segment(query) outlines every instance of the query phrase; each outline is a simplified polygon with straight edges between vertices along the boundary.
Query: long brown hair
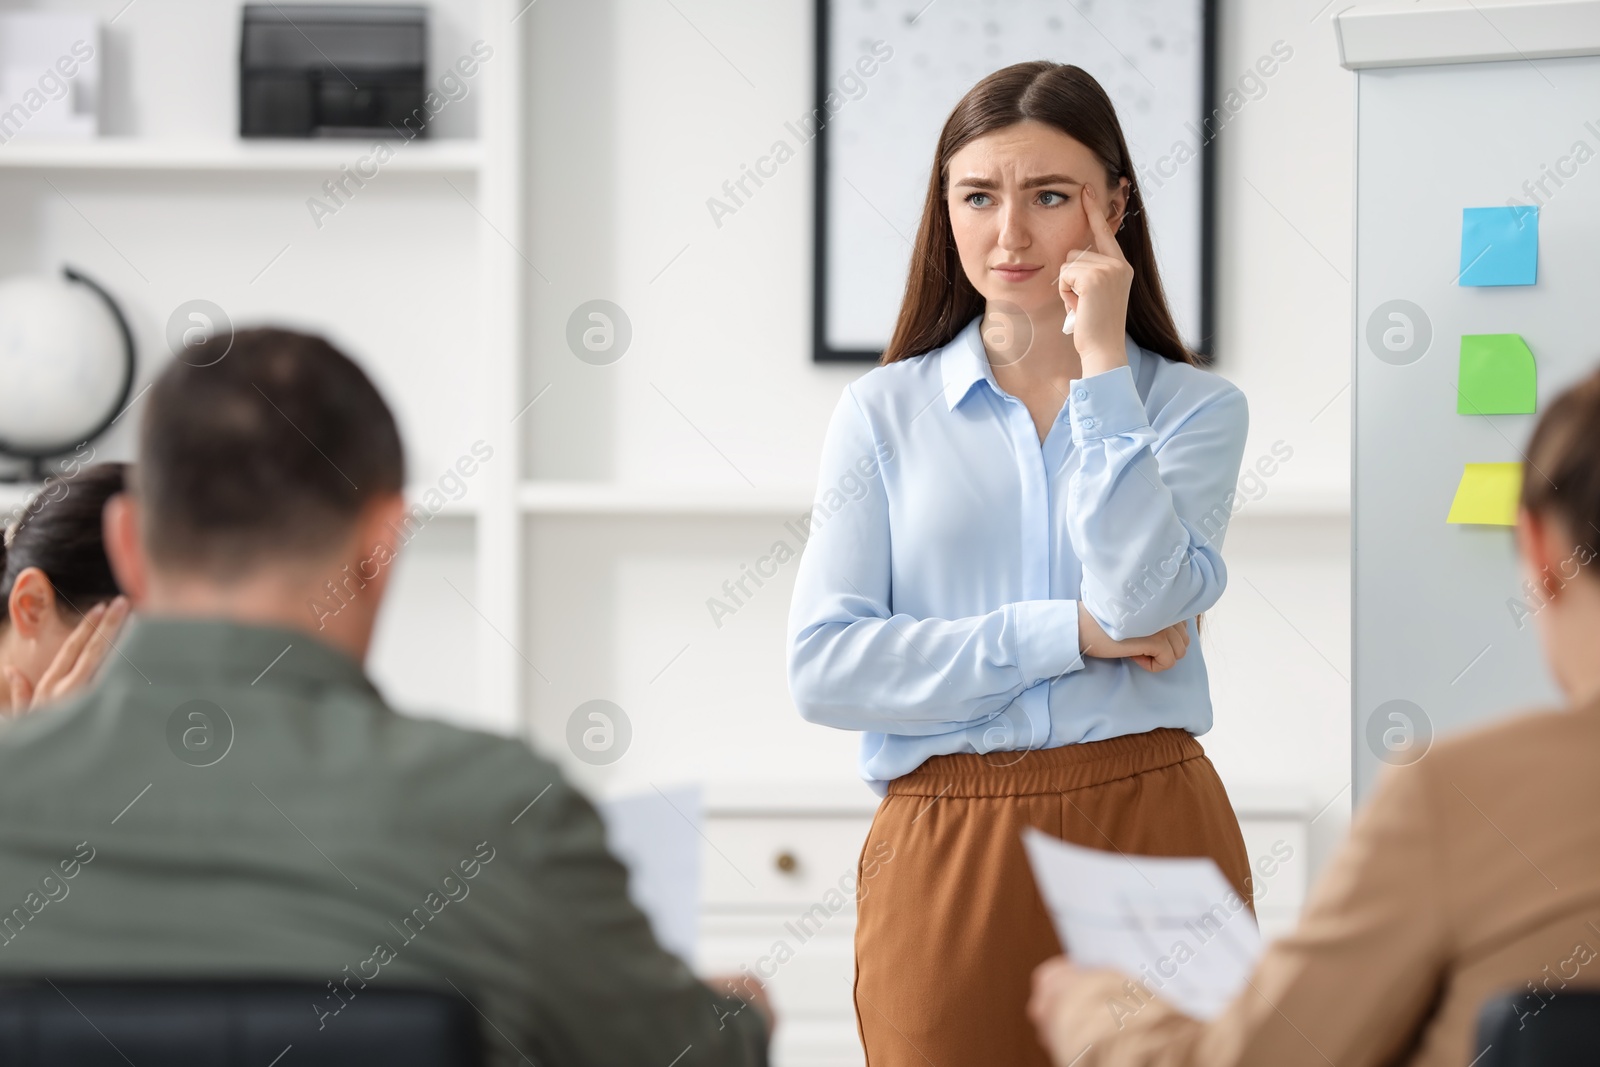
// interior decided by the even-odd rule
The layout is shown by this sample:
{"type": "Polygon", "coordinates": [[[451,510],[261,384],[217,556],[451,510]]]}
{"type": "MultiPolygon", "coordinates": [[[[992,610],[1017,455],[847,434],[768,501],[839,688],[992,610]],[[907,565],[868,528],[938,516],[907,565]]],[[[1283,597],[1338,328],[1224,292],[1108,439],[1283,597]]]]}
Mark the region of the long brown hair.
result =
{"type": "Polygon", "coordinates": [[[1093,76],[1077,66],[1040,60],[1015,64],[992,73],[974,86],[954,108],[941,131],[896,327],[880,362],[887,364],[929,352],[948,344],[985,306],[985,301],[966,276],[959,259],[947,208],[948,165],[954,153],[976,137],[1031,119],[1054,127],[1088,147],[1105,166],[1112,186],[1104,193],[1108,199],[1122,177],[1129,178],[1125,223],[1115,236],[1133,271],[1126,328],[1136,343],[1171,360],[1197,365],[1203,361],[1183,344],[1168,309],[1146,221],[1147,216],[1127,145],[1110,99],[1093,76]]]}

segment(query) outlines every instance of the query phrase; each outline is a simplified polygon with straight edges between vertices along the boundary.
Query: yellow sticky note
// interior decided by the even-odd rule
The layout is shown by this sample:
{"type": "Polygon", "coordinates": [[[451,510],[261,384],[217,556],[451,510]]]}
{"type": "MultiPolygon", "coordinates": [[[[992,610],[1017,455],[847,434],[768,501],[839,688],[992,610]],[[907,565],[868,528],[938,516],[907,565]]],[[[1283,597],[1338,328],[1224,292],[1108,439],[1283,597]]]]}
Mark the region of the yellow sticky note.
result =
{"type": "Polygon", "coordinates": [[[1466,463],[1446,520],[1450,524],[1514,525],[1521,484],[1521,463],[1466,463]]]}

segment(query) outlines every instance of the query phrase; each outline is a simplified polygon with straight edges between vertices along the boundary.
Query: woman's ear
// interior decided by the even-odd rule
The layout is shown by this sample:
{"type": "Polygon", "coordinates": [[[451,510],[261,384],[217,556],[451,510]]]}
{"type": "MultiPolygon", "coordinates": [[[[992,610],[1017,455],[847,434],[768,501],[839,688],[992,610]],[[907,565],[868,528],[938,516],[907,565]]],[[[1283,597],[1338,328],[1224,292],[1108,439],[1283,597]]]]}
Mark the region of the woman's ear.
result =
{"type": "Polygon", "coordinates": [[[1131,181],[1125,176],[1118,180],[1117,187],[1111,198],[1112,215],[1108,221],[1113,232],[1120,231],[1126,221],[1131,191],[1131,181]]]}
{"type": "Polygon", "coordinates": [[[11,591],[8,604],[9,618],[19,637],[30,640],[37,637],[54,617],[57,609],[55,590],[47,575],[39,567],[27,567],[17,575],[11,591]]]}

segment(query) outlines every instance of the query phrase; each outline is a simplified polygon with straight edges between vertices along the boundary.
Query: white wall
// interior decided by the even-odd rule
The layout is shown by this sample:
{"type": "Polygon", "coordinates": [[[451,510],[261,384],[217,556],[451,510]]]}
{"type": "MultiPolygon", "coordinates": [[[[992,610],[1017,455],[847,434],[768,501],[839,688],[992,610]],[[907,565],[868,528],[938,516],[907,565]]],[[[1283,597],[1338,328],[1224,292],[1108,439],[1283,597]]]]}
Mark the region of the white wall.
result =
{"type": "MultiPolygon", "coordinates": [[[[1221,369],[1250,399],[1251,425],[1246,462],[1282,439],[1295,455],[1268,484],[1268,494],[1327,489],[1347,496],[1349,488],[1355,75],[1339,67],[1331,17],[1342,6],[1315,0],[1221,0],[1218,68],[1222,86],[1233,84],[1278,39],[1295,53],[1218,135],[1218,332],[1221,369]]],[[[1329,809],[1312,827],[1325,845],[1339,834],[1349,813],[1350,556],[1348,519],[1319,522],[1238,522],[1227,543],[1231,587],[1216,611],[1218,654],[1210,656],[1217,726],[1203,741],[1228,783],[1261,779],[1305,786],[1329,809]]]]}

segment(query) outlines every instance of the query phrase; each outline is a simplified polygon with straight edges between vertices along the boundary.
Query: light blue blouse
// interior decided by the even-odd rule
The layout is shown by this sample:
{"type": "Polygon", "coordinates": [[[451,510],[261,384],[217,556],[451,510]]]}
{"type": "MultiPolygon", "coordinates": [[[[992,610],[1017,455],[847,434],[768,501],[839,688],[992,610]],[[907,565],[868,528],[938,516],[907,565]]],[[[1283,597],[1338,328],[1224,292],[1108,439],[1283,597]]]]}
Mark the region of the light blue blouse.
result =
{"type": "Polygon", "coordinates": [[[788,627],[788,673],[792,697],[805,720],[863,733],[858,768],[875,793],[934,754],[1038,749],[1175,726],[1200,735],[1212,725],[1208,679],[1192,619],[1216,603],[1227,581],[1220,549],[1233,505],[1248,423],[1245,395],[1221,377],[1125,342],[1128,365],[1077,380],[1042,445],[1026,405],[997,386],[979,335],[980,315],[942,349],[872,370],[845,388],[827,432],[808,540],[799,565],[788,627]],[[1080,656],[1077,612],[1079,599],[1113,639],[1146,635],[1187,619],[1192,643],[1175,667],[1153,674],[1126,660],[1080,656]]]}

